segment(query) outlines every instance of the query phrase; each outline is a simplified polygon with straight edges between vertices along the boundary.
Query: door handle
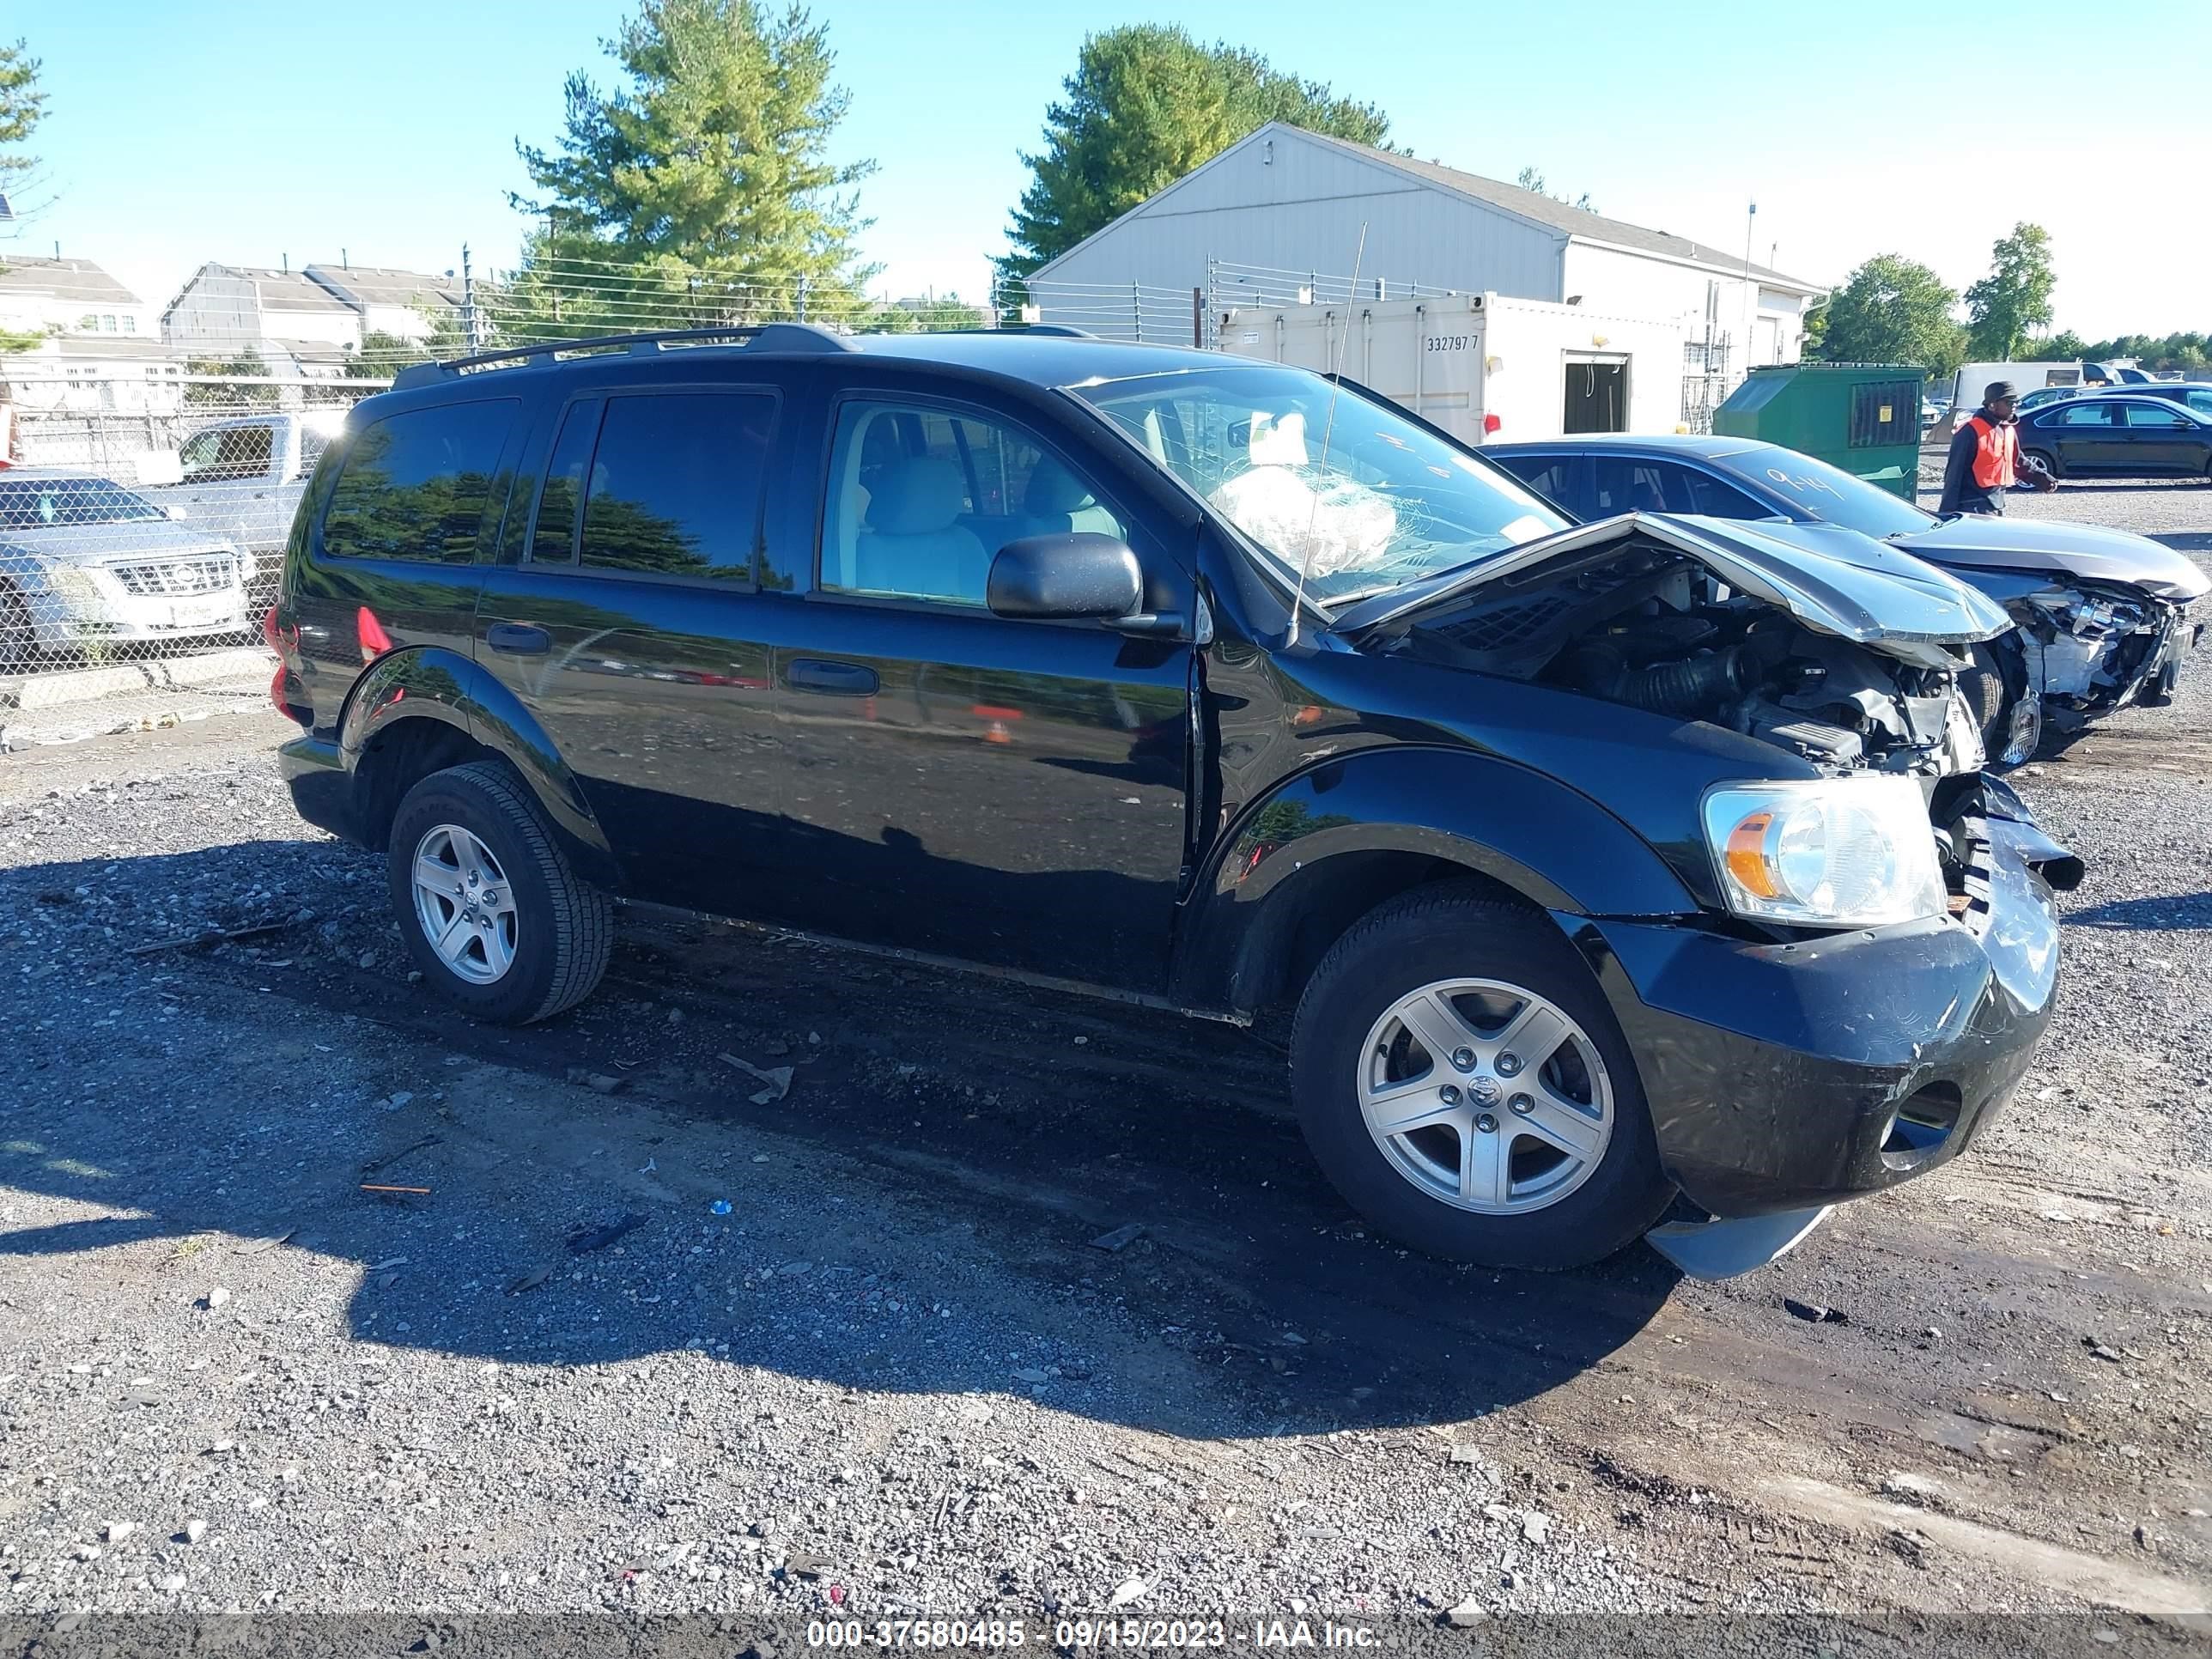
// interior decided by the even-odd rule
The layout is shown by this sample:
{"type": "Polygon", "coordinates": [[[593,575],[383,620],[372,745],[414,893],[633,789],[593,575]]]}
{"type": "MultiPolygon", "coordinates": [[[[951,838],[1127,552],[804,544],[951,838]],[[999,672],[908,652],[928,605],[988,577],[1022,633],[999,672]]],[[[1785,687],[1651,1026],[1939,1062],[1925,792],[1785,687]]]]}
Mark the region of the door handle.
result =
{"type": "Polygon", "coordinates": [[[487,632],[487,642],[492,650],[514,654],[543,654],[550,648],[550,635],[545,629],[530,625],[507,623],[492,623],[487,632]]]}
{"type": "Polygon", "coordinates": [[[881,684],[877,672],[862,665],[811,659],[795,659],[787,665],[787,679],[793,687],[832,695],[862,696],[876,694],[881,684]]]}

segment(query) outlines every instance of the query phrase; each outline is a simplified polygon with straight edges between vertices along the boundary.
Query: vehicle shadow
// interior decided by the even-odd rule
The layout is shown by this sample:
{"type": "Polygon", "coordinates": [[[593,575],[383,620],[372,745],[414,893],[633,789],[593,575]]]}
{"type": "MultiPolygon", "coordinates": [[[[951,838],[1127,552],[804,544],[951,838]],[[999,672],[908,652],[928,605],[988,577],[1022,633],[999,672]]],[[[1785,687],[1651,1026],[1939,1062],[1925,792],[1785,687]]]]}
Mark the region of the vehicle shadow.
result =
{"type": "Polygon", "coordinates": [[[128,860],[49,863],[0,872],[0,908],[54,923],[34,963],[66,959],[74,892],[118,939],[164,937],[166,896],[214,890],[257,896],[233,907],[240,923],[319,900],[327,920],[200,954],[155,956],[82,993],[70,1018],[15,988],[15,1044],[0,1062],[0,1184],[98,1212],[0,1231],[0,1256],[46,1260],[103,1250],[185,1302],[270,1250],[310,1251],[357,1273],[343,1314],[351,1339],[521,1364],[574,1367],[702,1346],[715,1359],[862,1389],[1032,1394],[1059,1410],[1191,1437],[1455,1421],[1541,1394],[1605,1362],[1652,1321],[1678,1276],[1644,1248],[1564,1275],[1489,1273],[1423,1259],[1370,1235],[1319,1177],[1283,1104],[1282,1054],[1255,1034],[718,927],[628,927],[607,986],[576,1013],[521,1032],[470,1025],[401,981],[374,858],[327,842],[256,842],[128,860]],[[795,1067],[785,1099],[732,1065],[795,1067]],[[1133,1223],[1141,1236],[1111,1251],[1092,1241],[1133,1223]],[[374,1195],[362,1182],[429,1190],[374,1195]],[[635,1220],[614,1240],[589,1231],[635,1220]]]}
{"type": "Polygon", "coordinates": [[[2064,916],[2064,924],[2116,931],[2190,931],[2212,929],[2212,893],[2200,892],[2114,900],[2070,912],[2064,916]]]}

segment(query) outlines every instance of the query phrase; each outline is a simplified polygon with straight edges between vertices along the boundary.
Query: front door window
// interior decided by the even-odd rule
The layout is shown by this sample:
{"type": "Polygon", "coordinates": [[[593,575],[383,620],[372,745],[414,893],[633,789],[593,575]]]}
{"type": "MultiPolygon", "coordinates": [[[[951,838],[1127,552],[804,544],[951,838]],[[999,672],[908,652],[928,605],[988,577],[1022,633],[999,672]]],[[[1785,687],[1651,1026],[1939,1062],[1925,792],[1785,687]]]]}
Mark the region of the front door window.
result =
{"type": "Polygon", "coordinates": [[[1126,526],[1074,472],[1018,429],[976,415],[887,402],[853,402],[841,411],[826,500],[822,544],[821,586],[827,591],[981,607],[992,557],[1010,540],[1085,530],[1126,538],[1126,526]]]}

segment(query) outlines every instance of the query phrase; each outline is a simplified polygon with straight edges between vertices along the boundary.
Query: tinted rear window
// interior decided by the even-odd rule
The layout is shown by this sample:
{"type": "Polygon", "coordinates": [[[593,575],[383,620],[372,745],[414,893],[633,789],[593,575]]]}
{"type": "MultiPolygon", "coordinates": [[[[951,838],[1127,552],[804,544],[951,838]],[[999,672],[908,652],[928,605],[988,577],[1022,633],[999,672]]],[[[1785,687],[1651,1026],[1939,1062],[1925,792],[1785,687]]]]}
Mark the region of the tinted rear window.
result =
{"type": "Polygon", "coordinates": [[[582,525],[581,562],[584,567],[750,581],[754,573],[766,460],[774,430],[776,399],[765,392],[635,394],[610,397],[589,471],[582,525]]]}
{"type": "Polygon", "coordinates": [[[473,561],[495,472],[519,404],[513,399],[443,405],[394,414],[368,425],[353,438],[325,516],[321,540],[325,556],[344,558],[398,559],[463,563],[473,561]]]}

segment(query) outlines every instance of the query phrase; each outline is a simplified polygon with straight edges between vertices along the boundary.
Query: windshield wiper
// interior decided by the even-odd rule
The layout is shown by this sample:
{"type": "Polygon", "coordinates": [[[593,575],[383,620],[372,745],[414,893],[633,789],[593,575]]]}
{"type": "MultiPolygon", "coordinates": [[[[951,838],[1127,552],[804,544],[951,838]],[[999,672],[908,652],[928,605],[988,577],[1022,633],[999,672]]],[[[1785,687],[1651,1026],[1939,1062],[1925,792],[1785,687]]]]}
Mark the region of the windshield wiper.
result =
{"type": "Polygon", "coordinates": [[[1495,549],[1455,564],[1408,576],[1399,580],[1380,584],[1342,596],[1332,596],[1321,602],[1324,609],[1333,611],[1350,606],[1364,600],[1417,583],[1425,584],[1455,577],[1501,556],[1507,549],[1495,549]]]}

